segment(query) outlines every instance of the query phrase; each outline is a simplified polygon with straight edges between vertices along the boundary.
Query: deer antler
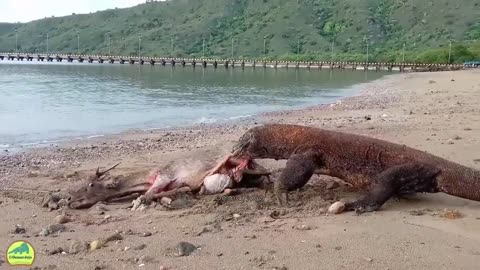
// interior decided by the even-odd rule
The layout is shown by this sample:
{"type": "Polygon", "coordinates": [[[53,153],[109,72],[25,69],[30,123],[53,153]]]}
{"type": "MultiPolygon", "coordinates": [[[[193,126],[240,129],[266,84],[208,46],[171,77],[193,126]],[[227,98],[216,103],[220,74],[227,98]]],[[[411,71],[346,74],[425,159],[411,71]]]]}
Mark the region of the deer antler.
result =
{"type": "Polygon", "coordinates": [[[100,172],[100,168],[98,166],[95,173],[95,179],[99,181],[100,179],[101,181],[101,177],[105,175],[108,172],[116,168],[121,162],[118,163],[106,170],[102,172],[100,172]]]}

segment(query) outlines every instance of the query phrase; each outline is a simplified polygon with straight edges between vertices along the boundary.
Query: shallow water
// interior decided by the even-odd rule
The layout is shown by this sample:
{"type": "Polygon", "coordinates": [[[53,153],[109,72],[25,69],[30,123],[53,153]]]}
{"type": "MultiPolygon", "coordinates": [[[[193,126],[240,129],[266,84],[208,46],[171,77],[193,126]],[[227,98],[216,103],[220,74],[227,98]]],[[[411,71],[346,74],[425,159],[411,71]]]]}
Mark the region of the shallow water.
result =
{"type": "Polygon", "coordinates": [[[202,123],[220,122],[249,116],[263,112],[296,108],[316,104],[333,102],[342,97],[353,94],[357,84],[378,78],[386,74],[380,72],[312,70],[247,68],[224,69],[182,67],[97,64],[37,63],[22,63],[0,60],[0,148],[8,148],[82,137],[97,136],[124,131],[132,128],[149,129],[181,126],[202,123]]]}

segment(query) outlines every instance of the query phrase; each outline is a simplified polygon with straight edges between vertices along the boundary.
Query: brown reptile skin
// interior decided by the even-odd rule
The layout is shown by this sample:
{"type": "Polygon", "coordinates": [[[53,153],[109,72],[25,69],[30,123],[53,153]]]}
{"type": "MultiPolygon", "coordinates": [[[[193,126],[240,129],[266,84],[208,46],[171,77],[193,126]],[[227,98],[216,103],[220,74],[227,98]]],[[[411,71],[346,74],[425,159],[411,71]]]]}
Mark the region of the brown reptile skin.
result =
{"type": "Polygon", "coordinates": [[[234,147],[233,152],[238,156],[248,156],[252,158],[289,159],[292,154],[305,152],[309,149],[314,149],[321,154],[321,160],[316,163],[323,174],[340,178],[358,188],[369,189],[384,178],[396,178],[395,184],[396,193],[427,192],[443,192],[455,196],[473,200],[480,201],[480,171],[452,162],[422,151],[405,146],[369,137],[296,125],[270,124],[252,128],[245,133],[234,147]],[[381,176],[387,169],[391,169],[391,173],[381,176]],[[404,179],[411,179],[410,183],[404,179]]]}

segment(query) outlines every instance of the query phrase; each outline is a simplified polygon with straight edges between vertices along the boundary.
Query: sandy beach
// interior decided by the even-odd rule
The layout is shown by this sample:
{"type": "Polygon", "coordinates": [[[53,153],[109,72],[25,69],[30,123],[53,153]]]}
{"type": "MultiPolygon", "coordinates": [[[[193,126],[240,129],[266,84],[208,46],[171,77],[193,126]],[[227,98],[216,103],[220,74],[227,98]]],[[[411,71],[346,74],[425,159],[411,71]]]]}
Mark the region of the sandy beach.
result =
{"type": "MultiPolygon", "coordinates": [[[[449,72],[394,74],[361,86],[359,94],[336,103],[297,110],[270,113],[223,125],[201,125],[184,128],[125,133],[14,153],[4,152],[0,156],[0,251],[4,254],[9,244],[17,240],[27,240],[36,250],[35,268],[40,269],[421,269],[480,269],[480,203],[441,194],[421,194],[387,202],[380,211],[357,216],[353,213],[326,215],[326,207],[338,199],[356,196],[344,184],[332,185],[333,178],[314,176],[306,187],[292,194],[293,207],[279,211],[271,195],[260,192],[234,197],[230,200],[218,201],[214,195],[187,199],[178,209],[169,209],[160,205],[141,211],[129,211],[130,203],[96,206],[86,210],[64,210],[72,220],[65,224],[65,231],[47,236],[38,235],[42,229],[54,223],[59,212],[40,207],[42,199],[48,191],[62,190],[82,184],[80,177],[94,172],[97,166],[107,167],[122,162],[111,174],[128,176],[145,175],[154,167],[167,165],[175,160],[201,159],[216,160],[229,153],[234,143],[248,128],[265,123],[293,123],[365,135],[417,148],[469,167],[480,169],[480,69],[449,72]],[[72,243],[80,241],[90,242],[120,232],[123,239],[110,242],[101,249],[70,254],[72,243]],[[184,241],[200,247],[189,256],[178,257],[173,254],[177,244],[184,241]],[[452,210],[461,213],[461,218],[445,218],[444,213],[452,210]],[[13,233],[17,224],[26,229],[24,234],[13,233]],[[64,252],[53,254],[60,247],[64,252]]],[[[280,172],[285,161],[261,160],[261,164],[274,172],[274,179],[280,172]]],[[[0,269],[11,269],[2,255],[0,269]]]]}

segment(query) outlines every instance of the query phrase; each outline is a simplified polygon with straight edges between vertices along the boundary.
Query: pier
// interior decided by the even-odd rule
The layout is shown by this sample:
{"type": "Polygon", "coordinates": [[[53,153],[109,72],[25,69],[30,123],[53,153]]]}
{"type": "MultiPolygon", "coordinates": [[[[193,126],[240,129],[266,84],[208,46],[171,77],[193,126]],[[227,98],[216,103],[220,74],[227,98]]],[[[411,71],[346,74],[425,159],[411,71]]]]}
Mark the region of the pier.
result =
{"type": "Polygon", "coordinates": [[[101,55],[86,55],[64,54],[57,54],[11,53],[0,53],[0,61],[28,61],[51,62],[64,62],[93,63],[128,64],[174,66],[180,66],[184,67],[189,66],[194,68],[199,67],[205,68],[210,67],[217,68],[221,67],[228,68],[243,68],[247,67],[258,68],[288,68],[321,69],[355,70],[392,71],[398,71],[402,72],[409,71],[442,71],[463,69],[465,66],[458,64],[430,64],[408,63],[349,62],[327,61],[286,61],[242,59],[221,59],[197,58],[148,57],[117,56],[101,55]]]}

